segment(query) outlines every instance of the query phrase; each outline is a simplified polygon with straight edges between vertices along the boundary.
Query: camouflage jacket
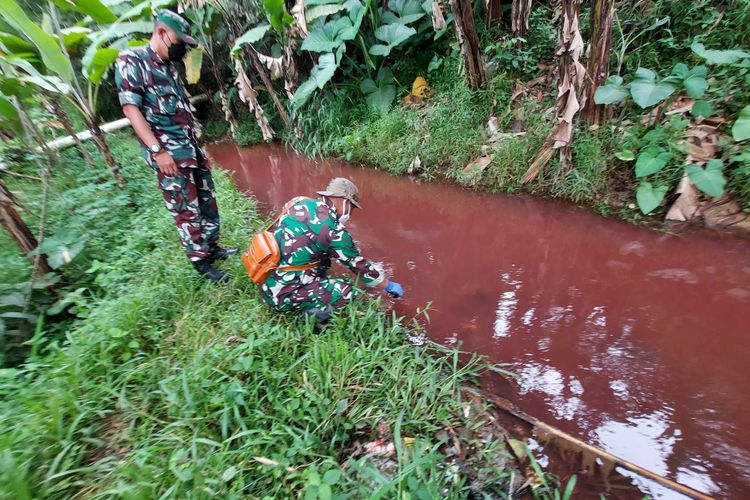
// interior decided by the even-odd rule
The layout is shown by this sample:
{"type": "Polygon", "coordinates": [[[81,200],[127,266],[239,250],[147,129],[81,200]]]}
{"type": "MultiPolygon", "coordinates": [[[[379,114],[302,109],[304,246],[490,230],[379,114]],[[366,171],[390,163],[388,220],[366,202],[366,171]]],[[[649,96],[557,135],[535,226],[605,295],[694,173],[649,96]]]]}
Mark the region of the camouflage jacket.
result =
{"type": "MultiPolygon", "coordinates": [[[[119,101],[121,105],[131,104],[137,106],[142,112],[156,138],[176,161],[193,159],[197,157],[200,146],[197,127],[184,86],[180,83],[177,70],[174,64],[162,60],[148,44],[147,46],[124,50],[119,56],[115,68],[115,80],[118,90],[119,101]]],[[[150,155],[146,154],[146,158],[150,165],[150,155]]]]}
{"type": "Polygon", "coordinates": [[[357,275],[366,286],[376,286],[384,280],[384,273],[371,262],[361,256],[349,232],[341,225],[335,208],[328,205],[320,199],[305,198],[292,206],[276,225],[273,231],[281,252],[279,266],[299,266],[319,261],[321,266],[305,271],[275,271],[270,275],[263,288],[276,299],[299,287],[311,282],[316,278],[324,276],[331,264],[331,259],[337,260],[357,275]]]}

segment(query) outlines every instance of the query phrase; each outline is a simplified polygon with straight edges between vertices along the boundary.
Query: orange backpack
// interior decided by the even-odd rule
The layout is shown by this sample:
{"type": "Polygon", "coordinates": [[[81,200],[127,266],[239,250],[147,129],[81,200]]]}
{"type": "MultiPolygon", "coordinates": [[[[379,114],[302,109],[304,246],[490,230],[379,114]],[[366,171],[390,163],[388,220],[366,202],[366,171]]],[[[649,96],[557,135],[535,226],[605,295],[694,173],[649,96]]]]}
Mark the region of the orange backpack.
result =
{"type": "Polygon", "coordinates": [[[250,246],[241,257],[243,263],[247,273],[253,282],[257,285],[263,284],[271,273],[277,269],[287,271],[302,271],[315,268],[320,262],[314,262],[299,266],[278,266],[281,254],[278,244],[273,234],[270,230],[281,218],[290,209],[297,203],[307,198],[304,197],[296,197],[288,202],[279,213],[279,214],[267,229],[257,234],[252,238],[250,246]]]}

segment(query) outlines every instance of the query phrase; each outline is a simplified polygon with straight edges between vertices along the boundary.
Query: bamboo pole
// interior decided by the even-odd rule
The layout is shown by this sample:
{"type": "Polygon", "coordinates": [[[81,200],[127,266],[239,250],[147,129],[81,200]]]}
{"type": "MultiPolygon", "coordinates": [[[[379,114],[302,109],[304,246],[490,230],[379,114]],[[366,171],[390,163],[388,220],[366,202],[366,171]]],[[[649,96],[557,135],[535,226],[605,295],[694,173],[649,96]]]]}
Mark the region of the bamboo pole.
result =
{"type": "MultiPolygon", "coordinates": [[[[66,136],[54,140],[47,143],[47,147],[52,150],[64,149],[72,146],[77,143],[74,138],[70,136],[66,136]]],[[[119,130],[129,126],[129,122],[127,118],[123,118],[118,120],[101,125],[101,131],[107,133],[119,130]]],[[[78,141],[85,141],[92,138],[92,134],[90,130],[86,130],[76,134],[78,141]]],[[[191,104],[196,104],[204,101],[208,99],[207,94],[201,94],[190,99],[191,104]]],[[[37,147],[35,152],[41,152],[41,147],[37,147]]]]}
{"type": "Polygon", "coordinates": [[[485,397],[500,409],[528,423],[536,428],[561,439],[582,450],[588,451],[604,460],[611,462],[639,475],[654,481],[661,485],[694,499],[703,500],[713,500],[711,497],[692,488],[669,479],[612,454],[602,449],[584,442],[557,428],[545,423],[515,407],[510,401],[491,394],[483,393],[485,397]]]}

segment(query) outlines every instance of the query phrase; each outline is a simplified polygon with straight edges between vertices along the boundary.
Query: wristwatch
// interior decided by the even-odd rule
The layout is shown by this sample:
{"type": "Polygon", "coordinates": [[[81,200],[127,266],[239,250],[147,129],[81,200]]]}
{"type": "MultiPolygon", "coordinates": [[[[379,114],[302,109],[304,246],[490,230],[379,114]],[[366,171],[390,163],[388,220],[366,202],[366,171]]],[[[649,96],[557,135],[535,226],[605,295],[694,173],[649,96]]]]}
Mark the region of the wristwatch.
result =
{"type": "Polygon", "coordinates": [[[161,152],[163,149],[161,145],[162,144],[157,143],[148,147],[150,153],[152,157],[157,154],[161,152]]]}

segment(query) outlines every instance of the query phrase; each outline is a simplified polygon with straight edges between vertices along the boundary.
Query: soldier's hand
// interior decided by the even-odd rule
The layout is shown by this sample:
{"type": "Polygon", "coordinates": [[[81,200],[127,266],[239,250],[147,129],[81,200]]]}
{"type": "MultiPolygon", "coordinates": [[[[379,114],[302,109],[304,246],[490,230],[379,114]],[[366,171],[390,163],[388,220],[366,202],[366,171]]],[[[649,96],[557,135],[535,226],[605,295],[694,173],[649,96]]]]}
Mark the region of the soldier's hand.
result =
{"type": "Polygon", "coordinates": [[[178,175],[179,171],[176,163],[170,154],[166,151],[162,151],[154,157],[157,163],[162,174],[166,176],[173,177],[178,175]]]}

